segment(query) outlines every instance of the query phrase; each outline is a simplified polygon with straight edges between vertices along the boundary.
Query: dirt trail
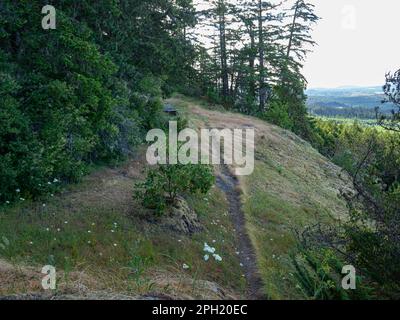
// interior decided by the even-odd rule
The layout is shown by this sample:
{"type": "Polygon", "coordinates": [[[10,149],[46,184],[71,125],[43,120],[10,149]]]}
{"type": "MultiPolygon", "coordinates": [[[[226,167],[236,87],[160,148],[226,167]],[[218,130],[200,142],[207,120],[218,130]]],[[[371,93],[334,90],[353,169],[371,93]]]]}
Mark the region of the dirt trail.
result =
{"type": "MultiPolygon", "coordinates": [[[[243,266],[243,270],[247,281],[247,298],[254,300],[264,300],[268,298],[263,293],[263,283],[259,272],[254,248],[246,229],[246,222],[244,213],[242,210],[241,196],[239,186],[239,182],[236,176],[232,174],[227,165],[221,165],[217,179],[217,185],[226,195],[229,205],[229,212],[233,222],[237,237],[240,261],[243,266]]],[[[190,111],[192,114],[200,117],[199,122],[201,127],[214,128],[254,128],[260,130],[260,126],[264,127],[265,123],[246,117],[242,115],[234,114],[223,114],[202,108],[195,104],[189,104],[190,111]]],[[[175,102],[172,98],[171,103],[174,104],[175,102]]]]}
{"type": "Polygon", "coordinates": [[[240,194],[238,190],[238,182],[236,177],[231,173],[226,165],[221,165],[220,170],[220,174],[217,178],[217,185],[226,195],[229,205],[229,212],[235,228],[238,242],[238,249],[240,253],[239,257],[244,270],[244,272],[247,282],[247,298],[254,300],[259,300],[267,298],[262,293],[262,281],[258,271],[256,258],[252,244],[246,230],[244,213],[241,208],[240,194]]]}

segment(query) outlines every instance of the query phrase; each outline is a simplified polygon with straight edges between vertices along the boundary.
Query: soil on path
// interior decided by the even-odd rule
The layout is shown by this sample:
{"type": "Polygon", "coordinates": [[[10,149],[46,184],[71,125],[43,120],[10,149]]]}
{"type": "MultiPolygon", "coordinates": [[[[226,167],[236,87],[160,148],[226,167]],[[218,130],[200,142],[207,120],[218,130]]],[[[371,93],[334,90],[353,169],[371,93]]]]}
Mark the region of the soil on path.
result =
{"type": "Polygon", "coordinates": [[[256,257],[253,246],[247,232],[245,217],[241,207],[240,195],[237,178],[231,173],[226,165],[221,165],[219,176],[217,178],[217,185],[226,195],[229,205],[229,213],[232,219],[235,228],[238,244],[239,256],[247,282],[247,297],[250,299],[257,300],[266,299],[262,292],[263,284],[258,270],[256,257]]]}

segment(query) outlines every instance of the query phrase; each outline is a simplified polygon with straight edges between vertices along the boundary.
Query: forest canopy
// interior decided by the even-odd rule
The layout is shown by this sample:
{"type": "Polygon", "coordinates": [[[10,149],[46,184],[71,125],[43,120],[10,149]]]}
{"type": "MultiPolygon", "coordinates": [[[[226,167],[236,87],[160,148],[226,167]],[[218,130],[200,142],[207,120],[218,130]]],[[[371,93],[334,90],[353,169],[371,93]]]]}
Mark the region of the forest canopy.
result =
{"type": "Polygon", "coordinates": [[[208,1],[203,10],[196,10],[191,0],[141,0],[51,1],[5,0],[0,3],[0,95],[0,202],[35,197],[54,188],[52,181],[70,182],[79,180],[93,163],[114,161],[130,154],[148,128],[162,127],[161,99],[175,91],[197,96],[207,96],[211,101],[223,103],[226,107],[264,118],[307,137],[311,137],[310,124],[306,112],[304,90],[306,83],[300,72],[306,54],[313,42],[310,35],[312,24],[318,20],[312,5],[303,0],[296,0],[288,7],[286,2],[275,4],[265,1],[208,1]],[[56,15],[56,28],[43,29],[42,21],[45,17],[41,9],[47,5],[54,6],[56,15]],[[205,25],[208,29],[212,45],[203,44],[205,25]]]}

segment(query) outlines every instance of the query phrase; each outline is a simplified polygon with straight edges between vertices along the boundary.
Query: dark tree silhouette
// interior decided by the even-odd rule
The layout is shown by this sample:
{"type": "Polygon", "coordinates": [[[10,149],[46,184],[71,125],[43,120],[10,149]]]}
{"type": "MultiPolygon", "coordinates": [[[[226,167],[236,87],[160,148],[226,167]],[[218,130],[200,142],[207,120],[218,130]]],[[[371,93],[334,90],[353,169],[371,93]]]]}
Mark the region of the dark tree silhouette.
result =
{"type": "Polygon", "coordinates": [[[382,114],[379,107],[377,109],[377,116],[379,124],[386,129],[393,131],[400,132],[400,69],[393,74],[391,73],[386,74],[386,82],[383,88],[385,98],[382,102],[382,104],[391,103],[393,106],[393,108],[390,115],[386,115],[382,114]]]}

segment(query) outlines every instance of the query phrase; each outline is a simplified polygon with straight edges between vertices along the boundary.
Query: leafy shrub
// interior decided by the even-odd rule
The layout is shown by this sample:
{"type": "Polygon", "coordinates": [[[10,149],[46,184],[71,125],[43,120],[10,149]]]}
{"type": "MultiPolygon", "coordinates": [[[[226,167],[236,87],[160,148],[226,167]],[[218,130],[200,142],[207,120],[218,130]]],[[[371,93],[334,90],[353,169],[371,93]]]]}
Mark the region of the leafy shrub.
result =
{"type": "Polygon", "coordinates": [[[307,249],[299,245],[297,254],[292,254],[292,263],[295,269],[294,277],[297,281],[297,288],[308,298],[316,300],[363,300],[371,298],[371,289],[364,285],[362,277],[356,276],[356,290],[344,290],[341,283],[343,277],[342,268],[347,264],[340,261],[332,249],[307,249]]]}
{"type": "Polygon", "coordinates": [[[383,131],[376,128],[363,126],[357,123],[338,124],[333,121],[316,121],[317,128],[324,140],[319,149],[349,173],[352,178],[355,191],[355,195],[342,194],[349,208],[349,219],[338,224],[333,233],[317,229],[310,233],[309,238],[319,243],[318,251],[323,247],[328,247],[338,252],[342,252],[341,258],[350,261],[371,285],[376,296],[398,299],[400,294],[399,280],[400,276],[398,265],[400,264],[399,226],[400,202],[399,184],[400,142],[398,133],[383,131]]]}
{"type": "Polygon", "coordinates": [[[147,176],[145,181],[135,185],[134,192],[134,198],[140,200],[144,207],[154,210],[157,215],[162,215],[168,207],[175,203],[179,194],[189,193],[190,194],[200,193],[205,194],[210,190],[215,181],[211,166],[201,165],[170,165],[161,165],[148,171],[147,176]]]}
{"type": "MultiPolygon", "coordinates": [[[[107,25],[125,30],[125,24],[119,25],[121,11],[118,3],[111,1],[97,5],[74,7],[67,4],[57,6],[57,29],[45,33],[40,27],[42,5],[38,2],[18,2],[4,0],[1,5],[0,34],[2,44],[0,53],[0,205],[7,204],[15,200],[33,198],[53,192],[52,181],[75,182],[88,172],[88,166],[97,162],[114,162],[131,153],[133,147],[142,141],[144,134],[148,129],[162,126],[161,87],[165,77],[161,72],[155,72],[139,67],[139,61],[132,61],[132,44],[137,42],[130,39],[116,46],[110,42],[111,36],[99,36],[99,30],[108,30],[107,25]],[[101,28],[97,21],[103,22],[101,28]]],[[[149,57],[139,54],[145,61],[149,57]]]]}
{"type": "Polygon", "coordinates": [[[261,115],[261,118],[270,122],[276,125],[288,130],[292,129],[293,124],[292,123],[290,117],[289,119],[288,106],[286,103],[275,100],[270,105],[268,111],[261,115]]]}

